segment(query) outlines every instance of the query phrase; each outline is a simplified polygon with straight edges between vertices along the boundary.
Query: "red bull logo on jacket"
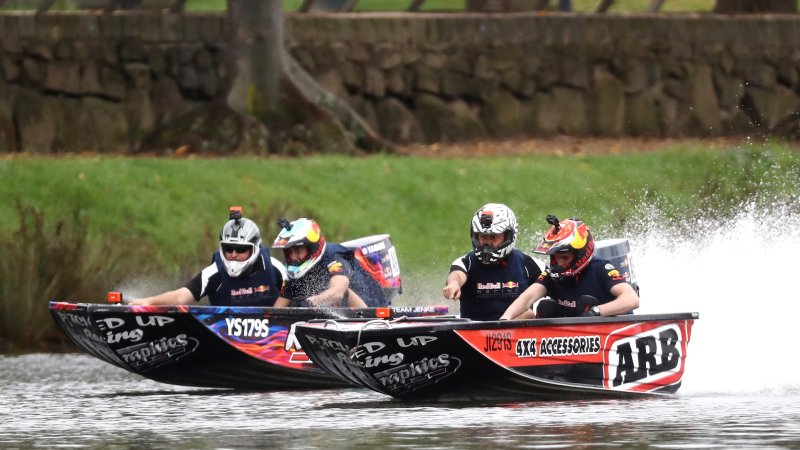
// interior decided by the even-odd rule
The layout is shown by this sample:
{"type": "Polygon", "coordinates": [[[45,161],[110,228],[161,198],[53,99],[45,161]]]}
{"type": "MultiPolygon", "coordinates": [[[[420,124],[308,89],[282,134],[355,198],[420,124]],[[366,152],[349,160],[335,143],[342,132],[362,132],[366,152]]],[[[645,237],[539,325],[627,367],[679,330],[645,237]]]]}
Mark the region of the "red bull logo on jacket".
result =
{"type": "Polygon", "coordinates": [[[334,261],[328,265],[328,272],[334,274],[338,274],[343,272],[343,268],[342,263],[338,261],[334,261]]]}
{"type": "Polygon", "coordinates": [[[243,296],[250,295],[267,292],[271,289],[266,285],[260,285],[256,287],[250,287],[235,289],[231,289],[230,293],[231,297],[243,296]]]}
{"type": "Polygon", "coordinates": [[[519,283],[514,281],[509,281],[505,282],[498,282],[476,283],[477,292],[486,294],[489,293],[499,294],[505,292],[514,291],[519,289],[519,283]]]}
{"type": "Polygon", "coordinates": [[[487,283],[477,283],[477,290],[483,290],[502,289],[504,288],[509,289],[518,288],[520,283],[512,281],[507,282],[487,283]]]}
{"type": "Polygon", "coordinates": [[[537,279],[537,280],[541,282],[542,281],[546,278],[547,274],[546,272],[541,272],[537,279]]]}

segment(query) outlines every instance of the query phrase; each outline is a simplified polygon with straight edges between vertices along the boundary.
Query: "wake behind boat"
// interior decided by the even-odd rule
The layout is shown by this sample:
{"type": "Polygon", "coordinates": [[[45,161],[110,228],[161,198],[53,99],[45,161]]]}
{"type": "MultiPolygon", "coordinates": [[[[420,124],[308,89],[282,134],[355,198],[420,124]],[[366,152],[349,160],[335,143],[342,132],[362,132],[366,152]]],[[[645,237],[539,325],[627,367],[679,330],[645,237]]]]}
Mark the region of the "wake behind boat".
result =
{"type": "Polygon", "coordinates": [[[183,306],[145,306],[50,302],[49,308],[56,323],[80,349],[97,358],[156,381],[187,386],[264,390],[268,389],[340,387],[350,385],[347,381],[327,374],[312,363],[299,345],[294,332],[296,323],[318,318],[388,318],[447,314],[447,307],[437,306],[320,309],[308,308],[183,306]]]}
{"type": "Polygon", "coordinates": [[[698,313],[681,313],[607,317],[543,319],[516,321],[474,322],[466,319],[428,318],[389,320],[317,320],[297,326],[296,333],[305,351],[319,367],[343,380],[404,400],[433,401],[446,400],[517,401],[528,399],[556,399],[584,397],[655,395],[675,393],[681,385],[693,323],[698,317],[698,313]]]}

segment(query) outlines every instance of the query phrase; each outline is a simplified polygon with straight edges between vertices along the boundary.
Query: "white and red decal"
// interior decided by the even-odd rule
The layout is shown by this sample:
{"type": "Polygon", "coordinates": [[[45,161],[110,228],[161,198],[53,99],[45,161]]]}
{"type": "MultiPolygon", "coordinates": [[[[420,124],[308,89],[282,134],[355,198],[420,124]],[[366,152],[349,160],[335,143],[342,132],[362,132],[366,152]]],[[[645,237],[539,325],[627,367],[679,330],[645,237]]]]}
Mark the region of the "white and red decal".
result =
{"type": "Polygon", "coordinates": [[[604,368],[604,387],[611,389],[645,392],[680,381],[683,373],[689,330],[685,321],[675,323],[644,323],[631,325],[608,334],[604,347],[609,350],[605,353],[604,368]]]}

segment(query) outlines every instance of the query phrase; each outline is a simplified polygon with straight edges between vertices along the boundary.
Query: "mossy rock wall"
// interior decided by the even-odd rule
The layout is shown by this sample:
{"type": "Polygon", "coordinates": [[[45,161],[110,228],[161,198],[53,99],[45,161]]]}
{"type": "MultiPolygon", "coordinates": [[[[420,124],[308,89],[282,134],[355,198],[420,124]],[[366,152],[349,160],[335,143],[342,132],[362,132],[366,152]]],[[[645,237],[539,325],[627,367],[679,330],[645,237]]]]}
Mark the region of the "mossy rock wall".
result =
{"type": "MultiPolygon", "coordinates": [[[[800,112],[800,18],[792,15],[752,16],[680,15],[540,14],[523,12],[511,14],[427,14],[415,13],[287,14],[286,48],[322,85],[348,101],[384,137],[400,143],[463,141],[492,138],[538,137],[552,135],[685,137],[746,134],[797,135],[800,112]]],[[[162,151],[181,147],[181,138],[166,143],[162,137],[182,134],[164,130],[198,109],[214,108],[226,95],[232,74],[227,60],[226,25],[223,14],[77,13],[0,13],[0,152],[101,151],[105,152],[162,151]]],[[[203,142],[202,151],[282,151],[264,146],[268,123],[258,138],[230,139],[231,133],[253,133],[254,127],[237,126],[215,133],[227,139],[203,142]]]]}

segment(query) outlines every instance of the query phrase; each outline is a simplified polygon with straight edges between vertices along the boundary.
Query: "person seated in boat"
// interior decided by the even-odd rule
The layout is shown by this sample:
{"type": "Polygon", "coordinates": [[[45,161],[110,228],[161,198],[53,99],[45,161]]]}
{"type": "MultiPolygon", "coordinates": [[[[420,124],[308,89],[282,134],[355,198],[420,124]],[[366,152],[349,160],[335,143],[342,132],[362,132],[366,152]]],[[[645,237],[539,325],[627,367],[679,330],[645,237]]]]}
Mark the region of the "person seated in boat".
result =
{"type": "Polygon", "coordinates": [[[546,271],[513,302],[503,314],[500,320],[539,318],[593,316],[611,316],[630,313],[639,306],[639,298],[635,290],[624,278],[611,262],[594,257],[595,246],[591,231],[586,224],[576,218],[562,221],[551,215],[546,220],[552,225],[534,250],[536,254],[550,255],[550,264],[546,271]]]}
{"type": "Polygon", "coordinates": [[[171,304],[190,304],[206,296],[212,306],[274,306],[285,287],[286,271],[280,261],[271,257],[268,250],[261,245],[262,240],[259,228],[252,220],[242,217],[242,208],[233,206],[230,211],[230,219],[223,227],[220,234],[219,247],[212,257],[212,263],[195,276],[183,287],[154,296],[132,300],[129,304],[144,305],[171,304]]]}
{"type": "Polygon", "coordinates": [[[460,316],[476,320],[497,320],[515,299],[535,281],[541,272],[540,268],[531,257],[514,248],[518,233],[517,222],[514,212],[507,205],[496,203],[489,203],[477,210],[472,218],[470,231],[473,250],[453,261],[443,289],[443,297],[460,302],[460,316]]]}
{"type": "Polygon", "coordinates": [[[271,248],[282,249],[285,258],[288,278],[284,297],[275,306],[346,307],[366,307],[387,306],[387,301],[378,282],[357,263],[353,251],[337,243],[326,242],[317,222],[307,218],[299,218],[291,222],[282,218],[278,222],[281,229],[271,248]]]}

